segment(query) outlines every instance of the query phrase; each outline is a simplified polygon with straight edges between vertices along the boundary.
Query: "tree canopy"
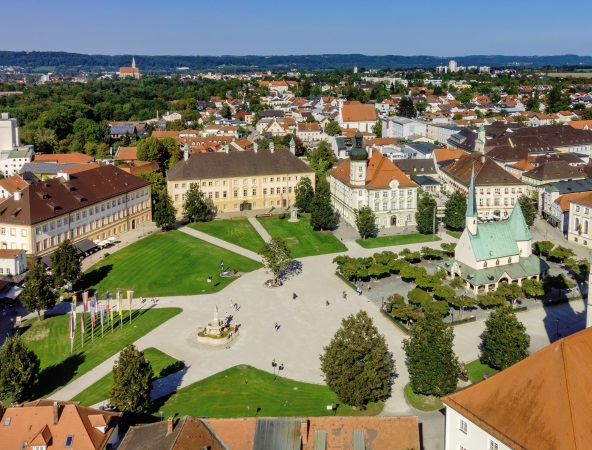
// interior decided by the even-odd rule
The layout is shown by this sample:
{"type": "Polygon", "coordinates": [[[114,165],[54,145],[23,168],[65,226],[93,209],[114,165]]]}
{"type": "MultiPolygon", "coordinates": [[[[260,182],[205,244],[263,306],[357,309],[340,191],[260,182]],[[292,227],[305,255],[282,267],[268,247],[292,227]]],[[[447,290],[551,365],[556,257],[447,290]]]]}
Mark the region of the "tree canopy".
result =
{"type": "Polygon", "coordinates": [[[110,403],[122,411],[138,413],[144,413],[148,412],[151,406],[150,397],[154,375],[150,362],[146,360],[143,352],[138,350],[133,344],[130,344],[121,351],[118,359],[113,368],[113,373],[114,383],[110,391],[110,403]]]}
{"type": "Polygon", "coordinates": [[[397,111],[397,115],[402,117],[413,118],[417,117],[417,111],[414,105],[412,100],[407,97],[402,97],[399,104],[397,111]]]}
{"type": "Polygon", "coordinates": [[[0,399],[5,400],[11,400],[18,403],[27,400],[32,400],[32,396],[38,382],[38,378],[40,370],[40,360],[32,350],[28,349],[21,335],[17,334],[13,336],[7,336],[0,350],[0,399]]]}
{"type": "Polygon", "coordinates": [[[335,215],[331,201],[331,195],[329,183],[324,175],[317,176],[316,188],[311,207],[311,216],[310,223],[314,230],[329,230],[333,228],[336,220],[335,215]]]}
{"type": "Polygon", "coordinates": [[[262,263],[267,270],[272,273],[276,282],[279,276],[293,261],[290,248],[288,245],[286,240],[282,238],[273,238],[265,244],[259,252],[262,257],[262,263]]]}
{"type": "Polygon", "coordinates": [[[313,201],[314,197],[314,190],[312,186],[312,181],[307,177],[301,177],[295,189],[295,201],[294,205],[298,208],[308,213],[312,210],[313,201]]]}
{"type": "Polygon", "coordinates": [[[417,230],[422,234],[432,234],[434,231],[434,218],[436,205],[436,201],[432,196],[428,194],[423,194],[418,201],[417,210],[415,217],[417,225],[417,230]]]}
{"type": "Polygon", "coordinates": [[[518,201],[522,210],[523,215],[526,223],[529,227],[533,225],[535,219],[537,214],[537,212],[533,204],[532,199],[525,195],[523,195],[518,198],[518,201]]]}
{"type": "Polygon", "coordinates": [[[341,135],[342,133],[341,129],[336,121],[332,120],[326,125],[324,131],[327,135],[332,136],[341,135]]]}
{"type": "Polygon", "coordinates": [[[194,222],[198,220],[204,220],[208,217],[209,209],[204,198],[204,195],[200,188],[198,183],[190,183],[188,191],[186,193],[185,201],[183,205],[183,212],[184,216],[194,222]]]}
{"type": "Polygon", "coordinates": [[[337,158],[327,142],[322,140],[319,144],[316,150],[309,150],[306,154],[308,161],[310,165],[317,173],[321,174],[325,174],[332,166],[338,162],[337,158]]]}
{"type": "Polygon", "coordinates": [[[23,289],[19,297],[19,299],[28,312],[37,311],[38,320],[40,320],[40,311],[50,309],[54,307],[56,303],[56,294],[53,288],[54,286],[52,278],[46,271],[45,265],[36,262],[29,270],[25,276],[23,289]]]}
{"type": "Polygon", "coordinates": [[[411,328],[410,337],[402,342],[407,357],[406,362],[413,391],[418,394],[441,396],[448,394],[456,390],[458,379],[460,372],[458,360],[453,350],[453,343],[454,335],[451,327],[447,327],[444,323],[441,315],[433,311],[428,310],[411,328]]]}
{"type": "Polygon", "coordinates": [[[322,370],[328,387],[336,393],[342,402],[362,408],[369,403],[384,400],[389,397],[391,390],[391,383],[395,369],[395,365],[383,335],[379,334],[371,319],[365,311],[361,311],[354,315],[350,315],[342,320],[342,324],[320,357],[322,370]]]}
{"type": "Polygon", "coordinates": [[[154,220],[156,224],[160,228],[165,231],[173,226],[175,222],[176,218],[176,209],[174,208],[172,200],[166,191],[161,192],[157,201],[155,205],[154,212],[154,220]]]}
{"type": "Polygon", "coordinates": [[[444,222],[449,229],[454,230],[462,230],[465,226],[465,215],[467,208],[467,198],[465,194],[459,191],[455,191],[448,199],[445,205],[445,211],[444,222]]]}
{"type": "Polygon", "coordinates": [[[81,277],[81,263],[77,253],[77,250],[69,239],[67,239],[60,244],[55,252],[51,255],[52,267],[52,273],[55,286],[61,287],[66,284],[75,282],[81,277]]]}
{"type": "Polygon", "coordinates": [[[515,313],[510,306],[502,306],[493,310],[488,318],[485,322],[486,328],[482,334],[481,353],[480,358],[481,362],[497,369],[502,370],[520,361],[529,355],[530,337],[526,332],[526,328],[517,318],[515,313]]]}
{"type": "Polygon", "coordinates": [[[360,234],[365,241],[367,236],[372,234],[376,229],[376,215],[369,206],[363,206],[362,208],[354,210],[355,218],[355,223],[358,230],[360,234]]]}

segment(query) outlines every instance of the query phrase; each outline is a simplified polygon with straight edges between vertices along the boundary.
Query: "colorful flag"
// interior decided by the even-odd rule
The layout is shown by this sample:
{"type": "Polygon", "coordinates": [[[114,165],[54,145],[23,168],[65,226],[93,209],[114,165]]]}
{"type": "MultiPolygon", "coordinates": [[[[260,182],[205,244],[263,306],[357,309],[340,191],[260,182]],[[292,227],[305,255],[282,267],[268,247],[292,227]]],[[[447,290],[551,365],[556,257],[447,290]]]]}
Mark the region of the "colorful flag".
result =
{"type": "Polygon", "coordinates": [[[90,304],[90,305],[91,325],[93,329],[95,326],[95,321],[96,305],[96,301],[94,300],[92,300],[90,304]]]}
{"type": "Polygon", "coordinates": [[[95,291],[94,295],[94,299],[97,303],[99,299],[99,296],[98,291],[95,291]]]}
{"type": "Polygon", "coordinates": [[[131,313],[131,306],[133,295],[133,291],[127,291],[127,297],[128,309],[131,313]]]}
{"type": "Polygon", "coordinates": [[[105,296],[106,300],[110,300],[110,292],[108,291],[107,290],[105,296]]]}
{"type": "Polygon", "coordinates": [[[84,312],[81,316],[81,333],[84,334],[85,334],[85,330],[84,317],[84,312]]]}
{"type": "Polygon", "coordinates": [[[99,307],[100,317],[100,321],[102,327],[104,323],[104,318],[105,306],[104,304],[100,304],[99,307]]]}
{"type": "Polygon", "coordinates": [[[76,328],[76,299],[75,295],[74,295],[71,308],[71,312],[73,325],[73,332],[75,332],[76,328]]]}
{"type": "Polygon", "coordinates": [[[118,291],[117,294],[118,308],[118,312],[121,317],[122,314],[122,299],[120,291],[118,291]]]}
{"type": "Polygon", "coordinates": [[[86,291],[82,293],[83,308],[83,312],[87,312],[88,308],[88,292],[86,291]]]}
{"type": "Polygon", "coordinates": [[[70,312],[69,323],[69,336],[70,340],[72,340],[74,336],[74,332],[73,325],[74,318],[73,311],[70,312]]]}

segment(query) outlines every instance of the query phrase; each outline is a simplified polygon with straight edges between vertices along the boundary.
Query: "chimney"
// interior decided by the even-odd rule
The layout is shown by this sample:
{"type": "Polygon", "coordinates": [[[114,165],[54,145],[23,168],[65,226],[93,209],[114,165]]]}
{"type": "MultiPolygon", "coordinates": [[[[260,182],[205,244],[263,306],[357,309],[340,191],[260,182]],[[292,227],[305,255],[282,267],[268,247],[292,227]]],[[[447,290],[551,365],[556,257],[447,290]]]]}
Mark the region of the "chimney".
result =
{"type": "Polygon", "coordinates": [[[187,144],[185,144],[183,151],[183,158],[186,162],[188,160],[189,156],[189,149],[187,144]]]}
{"type": "Polygon", "coordinates": [[[14,199],[15,201],[19,201],[21,200],[21,196],[22,194],[20,188],[17,188],[14,193],[14,199]]]}
{"type": "Polygon", "coordinates": [[[174,419],[173,417],[169,417],[167,421],[167,434],[169,434],[173,432],[174,428],[174,419]]]}
{"type": "Polygon", "coordinates": [[[59,402],[55,401],[53,403],[53,410],[54,426],[56,426],[58,425],[59,417],[59,408],[58,403],[59,402]]]}
{"type": "Polygon", "coordinates": [[[373,147],[371,146],[369,146],[368,151],[368,158],[369,160],[372,156],[373,151],[373,147]]]}
{"type": "Polygon", "coordinates": [[[308,443],[308,437],[309,425],[308,420],[302,420],[300,429],[301,435],[301,441],[303,445],[307,445],[308,443]]]}

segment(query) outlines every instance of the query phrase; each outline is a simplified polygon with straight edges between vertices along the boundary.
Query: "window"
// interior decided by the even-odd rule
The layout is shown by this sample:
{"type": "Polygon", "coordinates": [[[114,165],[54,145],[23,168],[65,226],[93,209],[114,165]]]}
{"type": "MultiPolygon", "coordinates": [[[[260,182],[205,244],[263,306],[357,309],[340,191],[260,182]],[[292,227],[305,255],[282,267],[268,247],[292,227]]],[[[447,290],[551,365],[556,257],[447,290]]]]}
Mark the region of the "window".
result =
{"type": "Polygon", "coordinates": [[[70,448],[72,447],[73,439],[74,436],[70,435],[66,437],[66,439],[64,447],[66,448],[70,448]]]}
{"type": "Polygon", "coordinates": [[[485,261],[483,267],[486,268],[488,267],[487,262],[488,261],[485,261]]]}
{"type": "Polygon", "coordinates": [[[248,179],[243,179],[243,185],[247,185],[248,183],[248,179]]]}
{"type": "MultiPolygon", "coordinates": [[[[2,227],[1,229],[0,227],[0,233],[1,235],[5,235],[6,233],[6,228],[2,227]]],[[[36,234],[39,234],[39,228],[36,228],[36,234]]]]}
{"type": "Polygon", "coordinates": [[[208,182],[208,187],[211,187],[213,184],[213,182],[211,181],[208,182]]]}
{"type": "Polygon", "coordinates": [[[467,434],[467,422],[461,419],[460,418],[459,430],[464,433],[467,434]]]}
{"type": "Polygon", "coordinates": [[[27,230],[25,229],[21,229],[21,235],[22,237],[26,237],[27,235],[27,230]]]}
{"type": "Polygon", "coordinates": [[[498,446],[499,444],[497,442],[490,438],[488,442],[488,450],[498,450],[498,446]]]}
{"type": "Polygon", "coordinates": [[[175,189],[178,189],[179,188],[179,184],[177,183],[175,183],[174,186],[175,189]]]}
{"type": "Polygon", "coordinates": [[[257,191],[256,189],[252,189],[252,195],[255,196],[257,195],[257,191]]]}
{"type": "Polygon", "coordinates": [[[274,177],[271,177],[270,180],[271,183],[275,182],[274,181],[274,177]]]}
{"type": "Polygon", "coordinates": [[[215,186],[220,186],[220,181],[215,181],[215,186]]]}
{"type": "Polygon", "coordinates": [[[494,191],[495,194],[498,195],[501,193],[501,188],[495,188],[494,191]]]}
{"type": "Polygon", "coordinates": [[[358,196],[361,197],[363,196],[363,191],[361,190],[358,191],[358,196]]]}
{"type": "Polygon", "coordinates": [[[238,192],[236,189],[233,194],[233,195],[235,198],[238,197],[238,192]]]}
{"type": "Polygon", "coordinates": [[[11,417],[7,417],[4,422],[4,426],[9,426],[11,421],[11,417]]]}
{"type": "Polygon", "coordinates": [[[219,197],[220,192],[219,194],[219,192],[215,192],[215,198],[218,199],[219,197]]]}
{"type": "Polygon", "coordinates": [[[186,183],[182,183],[181,187],[184,189],[186,188],[186,183]]]}
{"type": "Polygon", "coordinates": [[[252,184],[256,184],[257,180],[256,179],[252,179],[252,184]]]}
{"type": "Polygon", "coordinates": [[[11,228],[10,231],[10,235],[12,236],[16,236],[16,230],[15,228],[11,228]]]}
{"type": "Polygon", "coordinates": [[[270,188],[270,195],[274,195],[275,190],[273,189],[275,188],[270,188]]]}
{"type": "Polygon", "coordinates": [[[575,210],[576,212],[580,212],[580,206],[578,205],[576,205],[575,210]]]}
{"type": "Polygon", "coordinates": [[[286,192],[286,187],[283,187],[282,189],[282,193],[285,194],[286,192]]]}
{"type": "Polygon", "coordinates": [[[496,262],[496,266],[499,266],[499,259],[497,259],[496,262]]]}
{"type": "Polygon", "coordinates": [[[179,200],[179,194],[175,194],[174,197],[175,202],[178,202],[179,200]]]}
{"type": "Polygon", "coordinates": [[[249,190],[245,189],[243,191],[243,197],[247,197],[248,195],[248,191],[249,190]]]}
{"type": "Polygon", "coordinates": [[[239,181],[237,180],[233,180],[233,185],[235,185],[235,186],[239,184],[239,181]]]}
{"type": "Polygon", "coordinates": [[[587,216],[589,213],[589,209],[587,206],[584,210],[584,212],[587,216]]]}

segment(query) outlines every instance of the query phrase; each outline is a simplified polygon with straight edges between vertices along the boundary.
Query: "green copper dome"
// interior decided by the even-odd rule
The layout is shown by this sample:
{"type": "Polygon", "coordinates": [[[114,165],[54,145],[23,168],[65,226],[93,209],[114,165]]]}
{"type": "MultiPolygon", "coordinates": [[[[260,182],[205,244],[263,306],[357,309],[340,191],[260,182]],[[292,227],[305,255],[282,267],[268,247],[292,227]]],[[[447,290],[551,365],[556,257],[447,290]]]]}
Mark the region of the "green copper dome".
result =
{"type": "Polygon", "coordinates": [[[362,161],[368,159],[368,153],[363,147],[363,138],[362,134],[358,131],[353,138],[352,147],[349,151],[349,156],[350,160],[362,161]]]}

